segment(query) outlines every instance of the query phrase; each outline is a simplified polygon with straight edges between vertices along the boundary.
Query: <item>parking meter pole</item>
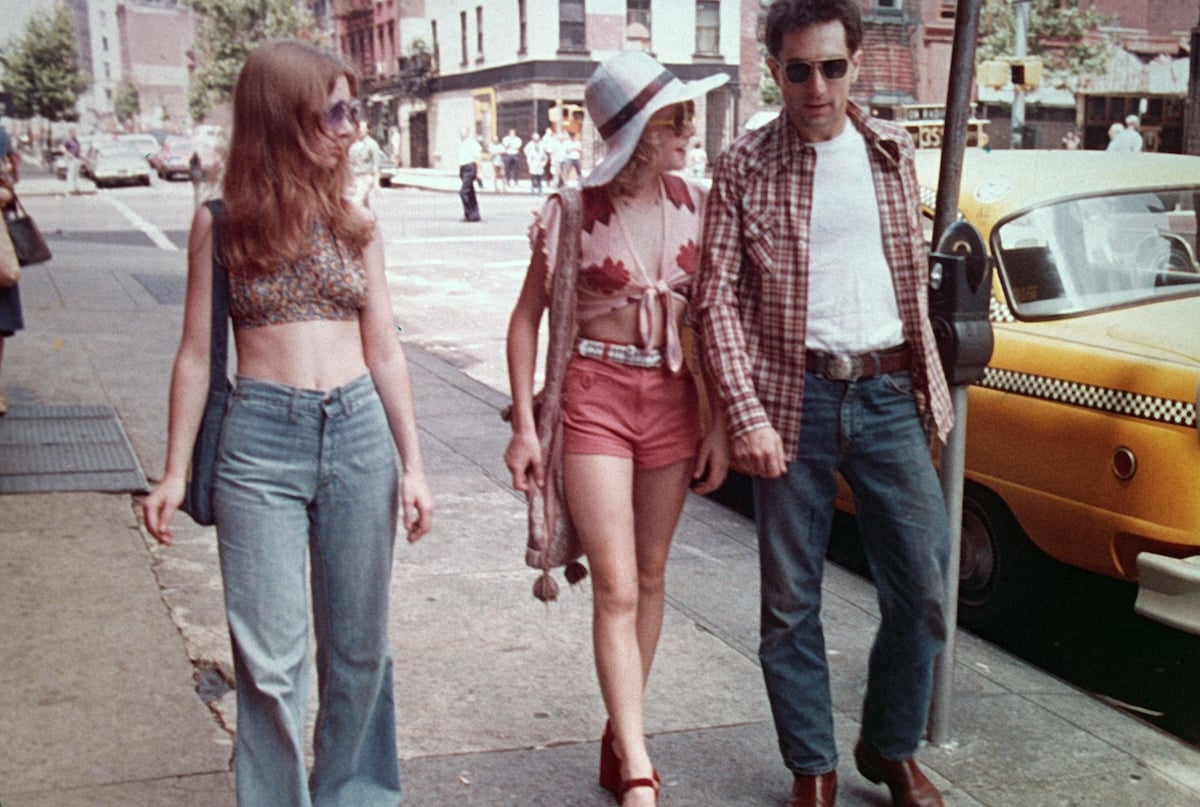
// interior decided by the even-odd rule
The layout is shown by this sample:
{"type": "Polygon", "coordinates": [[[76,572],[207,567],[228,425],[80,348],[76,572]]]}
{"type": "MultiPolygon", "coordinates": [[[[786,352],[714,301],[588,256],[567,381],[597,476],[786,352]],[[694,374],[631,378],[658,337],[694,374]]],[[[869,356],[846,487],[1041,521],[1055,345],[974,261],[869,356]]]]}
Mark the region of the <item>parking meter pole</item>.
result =
{"type": "Polygon", "coordinates": [[[945,112],[941,155],[932,240],[933,245],[939,244],[945,232],[958,217],[963,155],[967,138],[970,103],[975,81],[975,61],[976,41],[978,37],[980,12],[983,0],[958,0],[945,112]]]}
{"type": "Polygon", "coordinates": [[[955,425],[941,453],[940,476],[941,486],[947,509],[951,535],[945,584],[946,600],[945,622],[946,638],[944,647],[935,667],[933,695],[931,702],[928,726],[928,738],[934,745],[945,746],[951,743],[950,723],[954,684],[954,660],[956,656],[956,633],[957,605],[961,556],[961,534],[967,416],[967,397],[968,385],[956,385],[951,387],[955,425]]]}
{"type": "MultiPolygon", "coordinates": [[[[946,644],[937,662],[927,735],[934,744],[945,745],[949,742],[949,722],[953,692],[953,670],[956,640],[958,583],[961,552],[961,522],[967,412],[967,391],[970,381],[958,382],[948,368],[956,425],[944,447],[940,471],[943,492],[949,517],[951,550],[945,583],[947,602],[945,617],[946,644]]],[[[971,96],[975,75],[975,54],[982,0],[958,0],[944,123],[942,151],[934,221],[933,242],[940,250],[947,245],[946,238],[958,217],[958,204],[971,96]]],[[[939,287],[931,290],[931,317],[944,316],[932,308],[935,302],[947,302],[939,287]]],[[[991,354],[990,327],[988,323],[987,356],[991,354]]],[[[939,335],[939,350],[948,335],[939,335]]],[[[986,283],[990,288],[990,270],[988,266],[986,283]]],[[[976,232],[975,241],[982,243],[976,232]]]]}

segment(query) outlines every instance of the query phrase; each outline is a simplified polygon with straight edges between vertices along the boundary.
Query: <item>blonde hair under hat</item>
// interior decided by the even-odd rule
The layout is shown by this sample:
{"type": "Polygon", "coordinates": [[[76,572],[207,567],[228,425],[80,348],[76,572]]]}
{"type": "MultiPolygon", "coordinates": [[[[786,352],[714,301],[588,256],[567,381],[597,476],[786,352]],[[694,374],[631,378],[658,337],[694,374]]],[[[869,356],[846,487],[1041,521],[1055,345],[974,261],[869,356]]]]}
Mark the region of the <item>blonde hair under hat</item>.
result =
{"type": "Polygon", "coordinates": [[[607,146],[605,157],[583,180],[584,186],[598,186],[611,181],[627,163],[633,153],[649,119],[659,110],[671,105],[693,100],[726,83],[729,79],[728,74],[720,73],[692,82],[681,81],[649,55],[640,51],[626,51],[607,60],[596,68],[585,89],[585,107],[607,146]]]}

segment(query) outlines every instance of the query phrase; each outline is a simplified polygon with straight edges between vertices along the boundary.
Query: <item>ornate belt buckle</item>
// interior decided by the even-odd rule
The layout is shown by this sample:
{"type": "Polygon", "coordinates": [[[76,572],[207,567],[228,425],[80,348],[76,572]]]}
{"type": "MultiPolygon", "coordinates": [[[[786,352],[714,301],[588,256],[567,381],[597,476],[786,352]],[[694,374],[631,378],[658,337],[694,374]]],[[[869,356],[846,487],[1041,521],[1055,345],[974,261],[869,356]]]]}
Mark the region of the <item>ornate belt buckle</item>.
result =
{"type": "Polygon", "coordinates": [[[852,382],[857,380],[861,376],[863,368],[863,362],[860,356],[838,354],[833,354],[828,357],[826,364],[825,373],[828,378],[832,380],[852,382]]]}

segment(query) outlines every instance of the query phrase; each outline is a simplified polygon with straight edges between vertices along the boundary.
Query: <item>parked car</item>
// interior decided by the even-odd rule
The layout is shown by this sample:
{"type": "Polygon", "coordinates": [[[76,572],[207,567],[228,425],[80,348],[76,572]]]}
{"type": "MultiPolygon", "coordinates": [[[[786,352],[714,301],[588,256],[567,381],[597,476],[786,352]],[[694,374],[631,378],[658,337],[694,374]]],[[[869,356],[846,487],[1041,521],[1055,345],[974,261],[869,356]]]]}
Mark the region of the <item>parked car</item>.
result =
{"type": "MultiPolygon", "coordinates": [[[[969,389],[959,620],[971,627],[1004,621],[1036,591],[1044,558],[1139,584],[1138,613],[1190,633],[1200,633],[1200,442],[1196,417],[1200,380],[1200,272],[1196,261],[1200,190],[1200,158],[1183,155],[1024,150],[987,153],[971,148],[966,155],[959,199],[961,215],[981,232],[996,265],[990,312],[996,347],[983,379],[969,389]]],[[[932,206],[939,168],[939,151],[918,154],[918,175],[932,206]]]]}
{"type": "Polygon", "coordinates": [[[149,164],[151,157],[160,149],[160,143],[154,136],[149,134],[128,133],[117,136],[118,142],[132,144],[142,155],[145,161],[149,164]]]}
{"type": "Polygon", "coordinates": [[[161,179],[189,178],[191,169],[190,162],[194,154],[198,156],[203,166],[215,163],[217,154],[211,149],[182,136],[167,136],[159,149],[151,159],[151,165],[161,179]]]}
{"type": "Polygon", "coordinates": [[[106,141],[92,146],[86,158],[87,174],[98,188],[127,184],[150,185],[150,167],[135,143],[116,141],[106,141]]]}

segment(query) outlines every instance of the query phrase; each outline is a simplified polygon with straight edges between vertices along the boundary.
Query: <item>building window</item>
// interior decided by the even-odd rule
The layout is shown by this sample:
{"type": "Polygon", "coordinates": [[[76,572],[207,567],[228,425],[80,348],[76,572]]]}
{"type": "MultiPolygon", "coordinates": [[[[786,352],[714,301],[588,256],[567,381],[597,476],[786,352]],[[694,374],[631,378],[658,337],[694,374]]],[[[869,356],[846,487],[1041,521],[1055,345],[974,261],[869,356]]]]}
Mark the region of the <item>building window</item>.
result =
{"type": "Polygon", "coordinates": [[[584,0],[559,0],[559,8],[560,50],[580,52],[585,50],[586,38],[586,17],[584,0]]]}
{"type": "Polygon", "coordinates": [[[626,9],[625,46],[627,50],[640,50],[648,52],[651,50],[651,21],[650,0],[627,0],[626,9]]]}
{"type": "Polygon", "coordinates": [[[390,63],[390,68],[387,73],[391,74],[395,70],[397,55],[395,35],[395,21],[389,21],[387,27],[388,47],[386,56],[390,63]]]}
{"type": "Polygon", "coordinates": [[[696,54],[712,55],[719,54],[720,8],[719,0],[698,0],[697,4],[696,31],[696,54]]]}
{"type": "Polygon", "coordinates": [[[483,10],[483,6],[477,6],[475,11],[476,25],[476,56],[477,62],[482,62],[484,58],[483,10]]]}
{"type": "Polygon", "coordinates": [[[438,42],[438,19],[430,19],[430,37],[433,42],[433,64],[434,70],[437,70],[437,66],[442,58],[442,47],[438,42]]]}
{"type": "Polygon", "coordinates": [[[638,25],[644,26],[648,33],[651,28],[651,12],[650,8],[651,4],[650,0],[627,0],[627,26],[638,25]]]}
{"type": "Polygon", "coordinates": [[[876,5],[877,9],[884,12],[897,13],[903,11],[903,0],[876,0],[876,5]]]}
{"type": "Polygon", "coordinates": [[[523,56],[527,51],[527,15],[526,0],[518,0],[518,11],[519,43],[518,54],[523,56]]]}
{"type": "Polygon", "coordinates": [[[461,30],[460,34],[461,46],[461,65],[466,66],[468,63],[468,43],[467,20],[467,12],[463,10],[460,14],[460,26],[461,30]]]}

